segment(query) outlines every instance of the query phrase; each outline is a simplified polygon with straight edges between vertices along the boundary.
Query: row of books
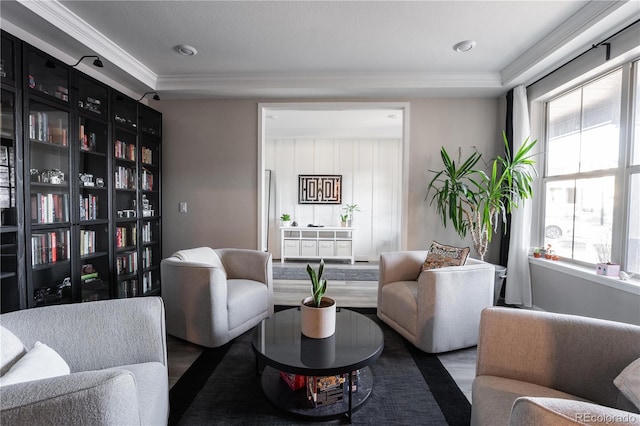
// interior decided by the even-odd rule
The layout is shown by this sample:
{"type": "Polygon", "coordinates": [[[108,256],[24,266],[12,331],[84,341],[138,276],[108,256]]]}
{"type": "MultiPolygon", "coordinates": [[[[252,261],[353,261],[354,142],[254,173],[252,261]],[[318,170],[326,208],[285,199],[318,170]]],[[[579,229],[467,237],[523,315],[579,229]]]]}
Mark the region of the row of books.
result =
{"type": "Polygon", "coordinates": [[[124,159],[132,161],[135,161],[136,157],[136,148],[135,144],[130,144],[120,140],[116,140],[115,145],[115,157],[120,159],[124,159]]]}
{"type": "Polygon", "coordinates": [[[31,246],[32,266],[44,264],[55,263],[62,260],[69,260],[70,254],[68,248],[70,244],[70,235],[69,230],[63,230],[59,231],[53,231],[42,233],[33,233],[31,237],[31,246]]]}
{"type": "Polygon", "coordinates": [[[153,150],[149,148],[143,146],[142,148],[141,159],[144,164],[153,164],[153,150]]]}
{"type": "Polygon", "coordinates": [[[96,249],[96,231],[90,230],[80,230],[80,255],[86,255],[90,254],[95,253],[96,249]]]}
{"type": "Polygon", "coordinates": [[[70,220],[69,215],[69,194],[50,194],[37,193],[31,195],[31,217],[32,223],[42,224],[67,222],[70,220]]]}
{"type": "Polygon", "coordinates": [[[153,175],[149,171],[144,168],[142,168],[142,180],[141,184],[142,190],[151,191],[153,190],[153,175]]]}
{"type": "Polygon", "coordinates": [[[149,243],[153,241],[153,237],[152,224],[151,222],[145,222],[142,226],[142,242],[145,243],[149,243]]]}
{"type": "Polygon", "coordinates": [[[133,226],[120,226],[116,228],[116,248],[122,248],[137,245],[137,229],[135,225],[133,226]]]}
{"type": "Polygon", "coordinates": [[[80,198],[80,220],[86,221],[91,220],[96,220],[98,217],[98,199],[96,195],[88,195],[88,196],[80,198]]]}
{"type": "Polygon", "coordinates": [[[127,167],[119,166],[115,172],[115,189],[136,189],[136,182],[137,176],[136,171],[127,167]]]}
{"type": "Polygon", "coordinates": [[[81,145],[80,149],[84,151],[96,151],[97,144],[97,140],[96,135],[93,131],[88,134],[85,133],[85,126],[82,124],[80,124],[79,135],[79,140],[81,145]]]}
{"type": "Polygon", "coordinates": [[[148,268],[152,266],[152,249],[149,247],[145,247],[142,252],[142,260],[143,268],[148,268]]]}
{"type": "Polygon", "coordinates": [[[148,271],[143,274],[142,289],[142,294],[146,294],[153,289],[152,271],[148,271]]]}
{"type": "Polygon", "coordinates": [[[118,282],[118,297],[121,298],[136,297],[138,294],[138,279],[129,279],[131,280],[126,280],[118,282]]]}
{"type": "Polygon", "coordinates": [[[136,273],[138,269],[137,252],[126,252],[128,253],[119,254],[116,260],[116,270],[118,275],[125,275],[129,274],[136,273]]]}
{"type": "Polygon", "coordinates": [[[51,114],[44,112],[32,112],[29,116],[29,136],[31,140],[42,142],[50,143],[63,146],[68,146],[68,130],[66,124],[66,117],[64,118],[60,117],[61,113],[51,114]]]}
{"type": "Polygon", "coordinates": [[[152,282],[152,276],[151,272],[143,273],[142,287],[140,290],[139,286],[139,282],[137,279],[133,279],[125,280],[118,282],[118,297],[123,298],[134,297],[146,294],[153,289],[152,282]]]}

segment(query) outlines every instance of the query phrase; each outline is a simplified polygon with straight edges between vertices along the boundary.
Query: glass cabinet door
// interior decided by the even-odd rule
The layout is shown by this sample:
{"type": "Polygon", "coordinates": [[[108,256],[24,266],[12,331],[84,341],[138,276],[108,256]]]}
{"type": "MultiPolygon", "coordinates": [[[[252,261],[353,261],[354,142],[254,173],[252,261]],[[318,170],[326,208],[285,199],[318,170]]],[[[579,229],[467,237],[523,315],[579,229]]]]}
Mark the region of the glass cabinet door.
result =
{"type": "Polygon", "coordinates": [[[73,301],[71,277],[71,222],[72,218],[70,184],[71,157],[69,123],[69,113],[48,102],[30,99],[26,137],[29,145],[28,176],[29,200],[27,200],[29,226],[27,254],[31,270],[27,280],[30,300],[28,306],[39,306],[52,303],[64,303],[73,301]]]}
{"type": "Polygon", "coordinates": [[[20,278],[23,274],[20,265],[23,255],[21,240],[18,225],[18,218],[17,201],[19,197],[17,185],[16,144],[15,121],[16,99],[15,93],[7,90],[1,91],[0,142],[0,260],[0,300],[2,313],[13,311],[23,308],[21,295],[22,291],[20,278]]]}
{"type": "Polygon", "coordinates": [[[109,197],[110,180],[109,165],[110,155],[107,118],[108,88],[83,76],[78,76],[78,92],[77,145],[79,182],[78,216],[80,225],[77,248],[79,247],[80,262],[81,300],[86,301],[106,299],[110,297],[109,283],[110,279],[109,197]]]}
{"type": "Polygon", "coordinates": [[[138,159],[137,118],[136,114],[137,108],[135,101],[123,95],[115,93],[113,103],[113,124],[114,177],[115,207],[116,222],[114,239],[115,249],[115,268],[117,276],[116,296],[121,298],[141,296],[141,291],[139,283],[138,232],[138,190],[139,180],[138,159]]]}
{"type": "Polygon", "coordinates": [[[0,56],[1,54],[0,63],[0,78],[7,84],[15,86],[17,78],[16,73],[16,61],[19,42],[8,34],[2,33],[1,39],[0,56]]]}
{"type": "Polygon", "coordinates": [[[161,114],[140,104],[139,109],[139,124],[140,146],[141,192],[140,209],[141,213],[142,269],[142,280],[141,285],[143,294],[152,294],[160,291],[160,271],[159,267],[162,256],[161,249],[161,225],[160,172],[160,160],[161,114]]]}

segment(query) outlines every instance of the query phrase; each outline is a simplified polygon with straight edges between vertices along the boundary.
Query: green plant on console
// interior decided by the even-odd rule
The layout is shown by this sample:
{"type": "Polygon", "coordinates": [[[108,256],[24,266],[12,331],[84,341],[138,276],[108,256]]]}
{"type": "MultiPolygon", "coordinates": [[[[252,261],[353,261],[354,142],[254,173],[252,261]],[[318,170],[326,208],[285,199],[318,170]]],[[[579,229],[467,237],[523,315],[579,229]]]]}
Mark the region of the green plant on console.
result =
{"type": "Polygon", "coordinates": [[[291,219],[290,215],[288,214],[282,214],[280,218],[280,220],[286,222],[286,221],[290,221],[291,219]]]}
{"type": "Polygon", "coordinates": [[[500,216],[504,222],[507,214],[518,208],[520,201],[533,197],[532,183],[535,172],[531,151],[537,141],[529,141],[528,137],[512,157],[507,138],[503,131],[505,150],[505,157],[498,156],[491,164],[489,174],[475,168],[482,155],[476,151],[463,161],[459,158],[457,163],[451,159],[445,148],[441,147],[441,156],[444,167],[441,171],[429,171],[436,174],[428,185],[427,199],[430,193],[434,191],[430,204],[435,204],[444,226],[450,221],[460,237],[464,238],[468,230],[472,237],[475,250],[483,261],[494,232],[497,228],[500,216]]]}
{"type": "Polygon", "coordinates": [[[325,260],[321,259],[318,271],[317,273],[308,263],[307,266],[307,271],[310,277],[312,286],[312,295],[315,307],[320,307],[322,299],[327,288],[327,280],[322,278],[324,267],[324,261],[325,260]]]}
{"type": "Polygon", "coordinates": [[[348,214],[348,219],[353,220],[353,213],[356,211],[360,212],[359,206],[356,204],[347,204],[341,209],[345,210],[346,214],[347,216],[348,214]]]}
{"type": "Polygon", "coordinates": [[[347,214],[342,214],[344,215],[340,215],[341,222],[345,222],[349,219],[349,215],[347,214]]]}

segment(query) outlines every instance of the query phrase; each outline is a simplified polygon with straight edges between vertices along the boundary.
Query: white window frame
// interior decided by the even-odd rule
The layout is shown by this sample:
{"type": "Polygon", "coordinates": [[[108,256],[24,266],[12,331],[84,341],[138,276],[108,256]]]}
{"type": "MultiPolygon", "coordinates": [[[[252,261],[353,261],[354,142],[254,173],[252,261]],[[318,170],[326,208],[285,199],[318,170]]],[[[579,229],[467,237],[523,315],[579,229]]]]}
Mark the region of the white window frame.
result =
{"type": "MultiPolygon", "coordinates": [[[[629,207],[631,175],[640,173],[640,165],[631,166],[634,131],[634,109],[633,101],[635,97],[633,90],[635,82],[636,68],[640,66],[640,58],[636,57],[621,64],[601,70],[596,74],[588,73],[582,78],[575,79],[572,83],[539,98],[532,105],[532,122],[539,125],[541,138],[543,145],[538,165],[540,174],[538,190],[538,220],[533,227],[532,241],[538,246],[542,245],[544,241],[546,198],[545,188],[547,183],[555,181],[613,176],[615,180],[615,189],[612,230],[611,257],[612,261],[619,262],[624,270],[627,259],[629,224],[631,212],[629,207]],[[620,117],[619,150],[618,166],[614,169],[610,169],[551,176],[547,176],[548,128],[548,104],[554,100],[566,94],[588,84],[622,68],[622,87],[620,117]]],[[[580,266],[586,266],[590,267],[596,264],[573,259],[564,259],[564,261],[580,266]]]]}

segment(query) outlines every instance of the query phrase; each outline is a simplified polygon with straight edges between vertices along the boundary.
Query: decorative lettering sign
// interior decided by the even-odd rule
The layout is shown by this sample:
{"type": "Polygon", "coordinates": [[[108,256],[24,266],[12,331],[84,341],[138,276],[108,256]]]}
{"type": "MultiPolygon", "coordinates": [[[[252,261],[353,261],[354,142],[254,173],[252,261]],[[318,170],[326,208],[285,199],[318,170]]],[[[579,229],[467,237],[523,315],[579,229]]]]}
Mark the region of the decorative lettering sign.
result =
{"type": "Polygon", "coordinates": [[[299,204],[342,204],[342,189],[341,185],[342,175],[299,175],[298,190],[299,204]]]}

